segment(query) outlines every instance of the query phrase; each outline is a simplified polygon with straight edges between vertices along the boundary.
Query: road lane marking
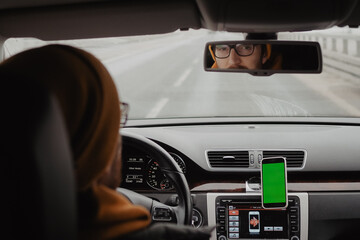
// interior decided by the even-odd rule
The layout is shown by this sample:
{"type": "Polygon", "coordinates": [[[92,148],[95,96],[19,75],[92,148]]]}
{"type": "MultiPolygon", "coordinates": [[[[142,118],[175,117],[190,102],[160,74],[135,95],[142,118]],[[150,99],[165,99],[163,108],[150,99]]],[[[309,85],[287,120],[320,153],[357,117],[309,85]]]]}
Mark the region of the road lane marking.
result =
{"type": "Polygon", "coordinates": [[[167,103],[170,100],[167,98],[164,98],[160,99],[157,103],[146,116],[145,118],[156,118],[160,112],[167,103]]]}
{"type": "Polygon", "coordinates": [[[186,79],[188,77],[192,70],[193,69],[189,68],[184,72],[183,73],[176,82],[175,81],[174,87],[177,87],[181,86],[186,79]]]}
{"type": "Polygon", "coordinates": [[[256,94],[250,94],[250,95],[252,99],[260,109],[264,116],[310,116],[310,114],[304,109],[299,106],[292,103],[284,100],[256,94]]]}

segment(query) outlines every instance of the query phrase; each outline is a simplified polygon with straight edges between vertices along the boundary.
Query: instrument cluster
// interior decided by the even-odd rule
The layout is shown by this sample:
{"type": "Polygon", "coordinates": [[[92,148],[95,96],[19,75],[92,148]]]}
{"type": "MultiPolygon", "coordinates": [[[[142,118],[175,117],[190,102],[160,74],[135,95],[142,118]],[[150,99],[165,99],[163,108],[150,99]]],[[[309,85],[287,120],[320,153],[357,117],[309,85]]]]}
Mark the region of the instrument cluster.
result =
{"type": "MultiPolygon", "coordinates": [[[[122,183],[122,187],[137,190],[143,190],[154,189],[160,191],[168,191],[174,189],[174,186],[161,170],[157,161],[158,160],[151,157],[151,156],[144,153],[124,153],[123,156],[122,183]]],[[[169,152],[184,173],[186,173],[186,166],[184,160],[178,155],[174,153],[169,152]]]]}

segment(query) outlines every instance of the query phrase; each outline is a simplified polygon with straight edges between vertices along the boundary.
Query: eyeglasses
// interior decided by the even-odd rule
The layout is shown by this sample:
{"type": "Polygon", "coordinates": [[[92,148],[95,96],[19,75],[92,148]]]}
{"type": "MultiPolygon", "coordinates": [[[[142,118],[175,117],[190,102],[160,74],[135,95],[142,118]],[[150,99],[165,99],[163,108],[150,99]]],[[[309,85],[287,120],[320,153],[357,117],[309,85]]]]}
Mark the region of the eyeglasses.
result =
{"type": "Polygon", "coordinates": [[[240,56],[249,56],[253,54],[254,50],[254,45],[252,44],[235,44],[233,45],[215,45],[214,47],[215,51],[214,52],[216,58],[220,58],[221,59],[226,58],[230,56],[231,49],[234,49],[236,53],[240,56]]]}
{"type": "Polygon", "coordinates": [[[124,127],[126,123],[128,118],[129,108],[129,104],[124,102],[121,102],[120,105],[121,116],[120,123],[120,127],[124,127]]]}

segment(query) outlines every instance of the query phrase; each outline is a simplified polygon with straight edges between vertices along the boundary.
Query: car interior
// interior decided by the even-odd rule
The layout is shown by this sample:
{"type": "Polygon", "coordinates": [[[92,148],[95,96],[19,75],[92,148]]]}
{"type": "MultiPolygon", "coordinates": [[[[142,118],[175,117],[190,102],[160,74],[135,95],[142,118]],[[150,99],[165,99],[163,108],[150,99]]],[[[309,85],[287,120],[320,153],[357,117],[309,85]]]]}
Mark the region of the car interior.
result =
{"type": "MultiPolygon", "coordinates": [[[[161,48],[166,50],[176,43],[169,34],[188,34],[180,41],[197,42],[199,63],[183,61],[196,66],[207,85],[196,89],[197,82],[189,83],[188,88],[197,90],[189,103],[177,99],[170,115],[156,116],[170,100],[162,98],[150,113],[149,99],[130,101],[130,115],[126,125],[119,130],[122,137],[122,182],[117,191],[125,196],[134,204],[143,206],[150,211],[153,224],[171,223],[198,227],[215,226],[210,239],[214,240],[241,239],[357,239],[356,229],[360,224],[360,110],[359,106],[360,87],[338,88],[350,99],[338,100],[340,95],[331,95],[349,114],[335,108],[330,113],[308,114],[307,109],[288,102],[283,110],[276,106],[285,105],[284,100],[255,95],[246,84],[250,82],[260,91],[278,91],[280,95],[304,94],[305,103],[316,97],[298,89],[294,79],[288,79],[291,90],[280,87],[270,87],[278,76],[281,82],[289,75],[300,74],[302,83],[314,84],[310,94],[330,96],[321,82],[331,81],[337,86],[339,80],[329,69],[346,72],[346,84],[358,84],[360,79],[360,31],[344,41],[354,54],[342,63],[332,62],[344,58],[344,53],[329,53],[320,31],[319,37],[305,39],[284,37],[302,34],[336,28],[345,28],[347,32],[360,30],[360,2],[356,0],[299,1],[291,0],[152,0],[117,1],[113,0],[1,0],[0,5],[0,62],[13,55],[6,41],[13,39],[37,39],[47,43],[92,39],[108,39],[124,48],[138,48],[137,35],[152,43],[159,37],[161,48]],[[223,46],[230,46],[224,58],[236,52],[240,56],[248,56],[243,51],[253,54],[259,45],[269,53],[285,51],[281,60],[288,69],[221,69],[219,58],[223,46]],[[231,94],[242,95],[246,90],[264,114],[257,116],[251,109],[243,115],[239,114],[247,104],[231,100],[231,94]],[[215,92],[219,88],[225,88],[225,104],[220,106],[219,112],[211,115],[202,114],[202,108],[214,108],[221,99],[215,92]],[[277,185],[275,169],[266,165],[283,163],[280,171],[283,185],[277,185]],[[199,115],[193,115],[181,105],[194,106],[199,115]],[[195,35],[203,31],[214,39],[206,40],[195,35]],[[326,71],[330,77],[320,81],[316,77],[326,71]],[[220,110],[226,105],[232,106],[230,115],[220,110]],[[213,96],[200,100],[209,87],[213,96]],[[266,194],[274,197],[274,201],[264,202],[266,194]],[[204,101],[207,105],[197,107],[198,101],[204,101]],[[139,111],[137,115],[131,115],[132,110],[139,111]],[[234,81],[240,88],[231,87],[234,81]],[[281,200],[276,194],[285,194],[281,200]],[[239,49],[245,45],[252,49],[239,49]],[[270,174],[266,185],[267,170],[270,174]],[[227,80],[228,75],[236,80],[227,80]]],[[[14,239],[29,237],[40,239],[77,239],[77,210],[71,151],[61,112],[53,96],[42,87],[22,80],[9,78],[2,79],[1,107],[3,111],[1,124],[4,141],[1,145],[1,156],[5,163],[3,184],[5,188],[5,236],[14,239]]],[[[117,85],[121,96],[131,100],[125,91],[131,87],[136,95],[142,87],[156,92],[157,86],[151,84],[165,72],[152,70],[139,85],[134,75],[143,70],[131,66],[146,60],[156,62],[156,56],[143,54],[143,60],[128,58],[111,50],[124,64],[112,67],[111,73],[129,71],[119,77],[135,83],[117,85]]],[[[167,93],[177,96],[186,94],[178,89],[190,73],[167,60],[161,68],[170,71],[169,75],[184,74],[172,87],[164,83],[167,93]]],[[[178,60],[191,48],[179,44],[178,60]]],[[[341,34],[331,33],[339,38],[341,34]]]]}

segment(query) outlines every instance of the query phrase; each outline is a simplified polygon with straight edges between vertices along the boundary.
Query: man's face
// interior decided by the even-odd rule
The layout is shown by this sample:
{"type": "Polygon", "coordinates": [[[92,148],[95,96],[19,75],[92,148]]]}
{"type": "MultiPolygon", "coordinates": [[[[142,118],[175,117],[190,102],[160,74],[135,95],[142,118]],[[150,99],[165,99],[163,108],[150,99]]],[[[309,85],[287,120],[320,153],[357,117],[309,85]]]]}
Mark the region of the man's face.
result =
{"type": "Polygon", "coordinates": [[[261,69],[263,64],[267,61],[266,57],[262,53],[261,49],[261,45],[254,45],[254,50],[252,54],[248,56],[241,56],[236,53],[234,48],[233,47],[230,51],[230,55],[228,57],[224,58],[216,58],[216,62],[219,69],[251,69],[249,70],[261,69]]]}

